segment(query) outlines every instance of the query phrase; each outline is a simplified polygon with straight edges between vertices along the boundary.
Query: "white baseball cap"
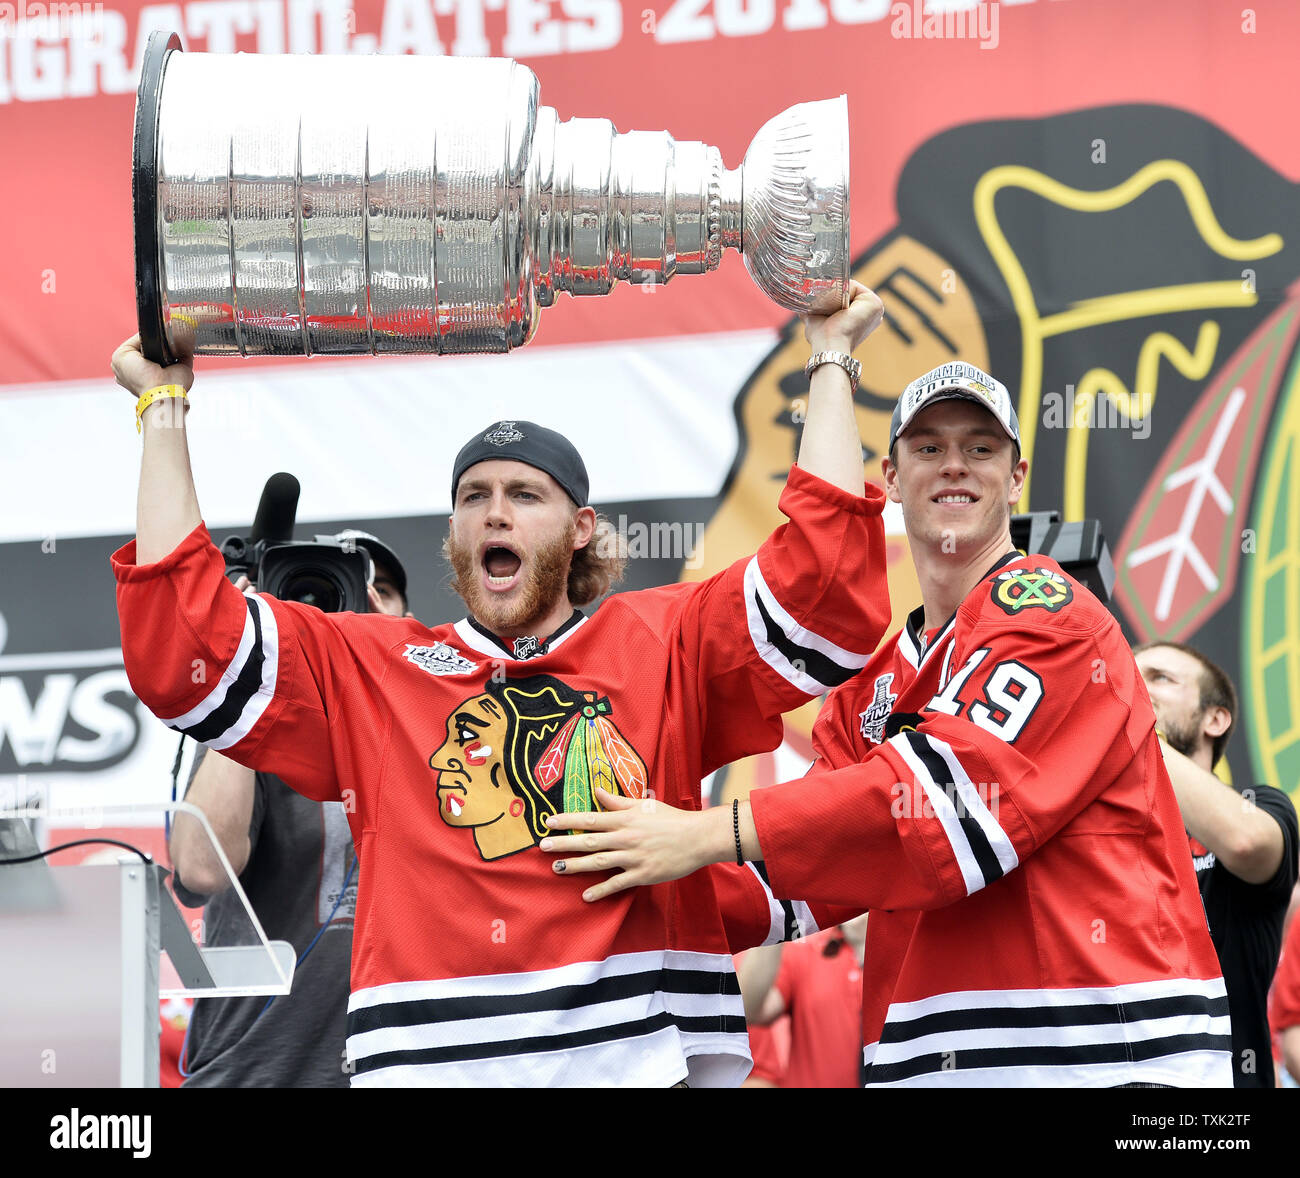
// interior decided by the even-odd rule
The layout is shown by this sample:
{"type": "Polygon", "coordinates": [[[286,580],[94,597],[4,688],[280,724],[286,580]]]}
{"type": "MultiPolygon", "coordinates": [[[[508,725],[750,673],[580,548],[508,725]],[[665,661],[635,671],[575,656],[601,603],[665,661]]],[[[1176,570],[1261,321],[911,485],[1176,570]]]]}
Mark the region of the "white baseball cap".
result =
{"type": "Polygon", "coordinates": [[[1008,391],[1004,385],[976,366],[963,362],[948,362],[933,369],[909,383],[897,401],[891,421],[888,452],[892,453],[896,440],[921,410],[936,402],[951,399],[963,399],[971,401],[990,411],[1008,437],[1020,448],[1021,443],[1018,419],[1008,391]]]}

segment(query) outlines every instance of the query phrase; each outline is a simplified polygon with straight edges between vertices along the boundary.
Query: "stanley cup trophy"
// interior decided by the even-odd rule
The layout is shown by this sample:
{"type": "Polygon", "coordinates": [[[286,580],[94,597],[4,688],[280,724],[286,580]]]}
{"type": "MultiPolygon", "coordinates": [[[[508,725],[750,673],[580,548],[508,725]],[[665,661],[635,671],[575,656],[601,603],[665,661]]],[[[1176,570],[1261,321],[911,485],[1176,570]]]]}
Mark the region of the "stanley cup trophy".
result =
{"type": "Polygon", "coordinates": [[[606,295],[618,281],[657,283],[714,270],[727,246],[739,249],[758,287],[790,311],[828,313],[846,304],[849,272],[847,103],[844,97],[792,107],[761,128],[739,169],[726,170],[718,150],[701,142],[676,142],[665,132],[618,133],[607,119],[558,120],[555,110],[539,105],[539,84],[531,70],[501,58],[183,54],[178,37],[154,33],[146,51],[136,108],[133,188],[139,321],[146,356],[166,364],[181,356],[504,352],[528,342],[556,294],[606,295]]]}

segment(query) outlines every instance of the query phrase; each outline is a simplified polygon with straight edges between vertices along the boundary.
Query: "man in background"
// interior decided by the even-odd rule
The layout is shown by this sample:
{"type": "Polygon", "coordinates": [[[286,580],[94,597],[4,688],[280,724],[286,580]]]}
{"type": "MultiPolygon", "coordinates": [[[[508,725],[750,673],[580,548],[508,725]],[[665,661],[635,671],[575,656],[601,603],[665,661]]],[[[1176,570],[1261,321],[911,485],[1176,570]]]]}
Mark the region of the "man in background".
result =
{"type": "Polygon", "coordinates": [[[1135,657],[1155,709],[1164,760],[1187,829],[1200,893],[1226,984],[1232,1027],[1234,1087],[1274,1087],[1266,999],[1281,949],[1283,921],[1297,875],[1297,815],[1289,796],[1271,785],[1255,785],[1238,790],[1213,774],[1235,726],[1238,704],[1235,690],[1227,674],[1197,650],[1177,643],[1150,643],[1136,648],[1135,657]]]}
{"type": "MultiPolygon", "coordinates": [[[[290,994],[267,999],[263,997],[198,999],[193,1008],[181,1064],[185,1087],[348,1087],[349,1077],[345,1062],[346,1016],[357,885],[354,846],[342,802],[318,803],[296,793],[273,774],[256,772],[200,745],[194,758],[185,800],[204,811],[268,938],[292,943],[297,964],[290,994]]],[[[189,906],[204,905],[205,944],[232,944],[246,926],[242,904],[228,891],[227,876],[202,828],[190,815],[177,814],[169,845],[176,876],[175,893],[189,906]]],[[[373,536],[349,528],[334,538],[366,550],[375,565],[369,592],[370,612],[408,617],[406,572],[394,551],[373,536]]],[[[243,576],[235,584],[242,589],[251,587],[243,576]]]]}
{"type": "Polygon", "coordinates": [[[790,1015],[789,1057],[778,1086],[790,1088],[860,1087],[862,1083],[861,1024],[862,976],[867,920],[866,914],[789,945],[778,944],[749,951],[737,970],[750,1026],[769,1027],[784,1015],[790,1015]]]}

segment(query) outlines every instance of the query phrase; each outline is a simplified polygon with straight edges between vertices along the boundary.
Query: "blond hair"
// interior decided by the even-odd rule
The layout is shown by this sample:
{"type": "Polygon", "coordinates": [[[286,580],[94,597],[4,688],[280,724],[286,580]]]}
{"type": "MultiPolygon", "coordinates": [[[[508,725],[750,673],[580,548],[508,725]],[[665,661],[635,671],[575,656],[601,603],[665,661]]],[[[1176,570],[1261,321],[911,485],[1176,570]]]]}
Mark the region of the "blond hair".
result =
{"type": "Polygon", "coordinates": [[[609,592],[613,586],[622,580],[627,562],[628,543],[625,536],[619,532],[607,517],[598,513],[592,538],[585,547],[574,552],[567,581],[567,594],[571,603],[577,607],[586,606],[609,592]]]}

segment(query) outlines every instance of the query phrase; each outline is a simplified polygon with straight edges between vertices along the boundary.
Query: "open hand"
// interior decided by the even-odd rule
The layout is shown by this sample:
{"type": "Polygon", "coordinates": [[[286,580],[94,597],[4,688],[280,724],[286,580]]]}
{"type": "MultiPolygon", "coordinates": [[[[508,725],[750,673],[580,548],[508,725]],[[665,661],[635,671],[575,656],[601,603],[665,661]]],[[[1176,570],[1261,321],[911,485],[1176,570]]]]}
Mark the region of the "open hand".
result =
{"type": "Polygon", "coordinates": [[[591,902],[633,887],[669,881],[689,874],[709,862],[702,843],[705,814],[681,810],[654,799],[632,799],[610,794],[597,787],[596,798],[604,810],[600,812],[559,814],[548,817],[547,824],[554,830],[580,831],[585,833],[549,836],[541,841],[540,849],[566,856],[552,864],[557,873],[569,874],[615,870],[619,873],[587,890],[582,897],[591,902]]]}

